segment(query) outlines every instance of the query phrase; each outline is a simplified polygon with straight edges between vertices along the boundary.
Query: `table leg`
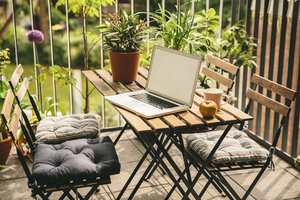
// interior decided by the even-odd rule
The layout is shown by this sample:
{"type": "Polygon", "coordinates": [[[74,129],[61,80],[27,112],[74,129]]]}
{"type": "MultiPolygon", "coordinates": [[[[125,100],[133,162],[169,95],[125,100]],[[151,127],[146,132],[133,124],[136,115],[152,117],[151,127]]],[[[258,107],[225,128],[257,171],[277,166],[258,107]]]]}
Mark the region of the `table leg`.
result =
{"type": "Polygon", "coordinates": [[[129,178],[123,187],[121,191],[116,199],[116,200],[120,200],[125,191],[131,182],[137,172],[145,160],[147,156],[150,152],[151,149],[149,147],[144,154],[134,170],[129,178]]]}
{"type": "Polygon", "coordinates": [[[184,199],[182,200],[188,199],[189,194],[193,191],[193,188],[197,182],[207,166],[211,161],[212,158],[214,154],[217,150],[231,128],[232,126],[232,124],[229,124],[221,136],[212,150],[207,158],[204,162],[200,170],[194,179],[192,183],[192,187],[189,187],[186,193],[182,199],[184,199]]]}
{"type": "MultiPolygon", "coordinates": [[[[153,138],[155,142],[160,150],[164,155],[164,156],[168,161],[176,172],[179,177],[181,177],[181,178],[185,185],[189,188],[189,192],[197,199],[198,196],[194,189],[193,189],[188,181],[184,176],[184,175],[180,170],[175,162],[168,153],[162,145],[163,144],[159,143],[158,139],[154,136],[153,138]]],[[[173,179],[174,177],[172,173],[170,171],[167,166],[164,167],[167,173],[179,189],[179,185],[181,187],[177,181],[176,179],[173,179]]],[[[164,166],[165,165],[163,161],[164,160],[160,160],[161,164],[164,166]]],[[[171,134],[167,135],[170,136],[171,134]]],[[[158,158],[160,159],[160,157],[158,158]]]]}
{"type": "Polygon", "coordinates": [[[123,134],[126,129],[129,125],[127,122],[126,123],[122,129],[121,130],[114,142],[114,145],[116,145],[123,134]]]}

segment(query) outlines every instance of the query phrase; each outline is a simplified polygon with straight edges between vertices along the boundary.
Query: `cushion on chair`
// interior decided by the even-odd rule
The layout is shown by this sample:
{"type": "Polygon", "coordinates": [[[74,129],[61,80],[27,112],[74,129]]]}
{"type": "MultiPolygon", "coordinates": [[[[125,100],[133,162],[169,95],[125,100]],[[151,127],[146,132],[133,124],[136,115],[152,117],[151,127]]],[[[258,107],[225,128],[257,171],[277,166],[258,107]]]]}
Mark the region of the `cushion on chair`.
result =
{"type": "Polygon", "coordinates": [[[59,117],[49,117],[41,120],[36,130],[36,144],[43,143],[49,143],[51,144],[56,143],[60,143],[68,140],[82,138],[94,138],[99,136],[100,128],[100,116],[96,114],[75,114],[71,115],[59,117]]]}
{"type": "Polygon", "coordinates": [[[120,164],[113,144],[110,138],[107,135],[106,137],[90,139],[80,139],[67,141],[63,143],[54,145],[48,144],[38,144],[35,150],[33,167],[32,172],[33,176],[39,184],[53,185],[62,184],[71,181],[79,181],[83,179],[89,180],[98,177],[107,177],[114,174],[118,174],[120,171],[120,164]]]}
{"type": "MultiPolygon", "coordinates": [[[[212,159],[212,163],[221,163],[238,162],[255,161],[259,161],[266,160],[268,155],[268,151],[257,144],[256,142],[249,138],[247,134],[239,130],[234,130],[229,132],[223,141],[214,155],[212,159]]],[[[189,135],[186,139],[188,147],[196,153],[204,160],[206,159],[223,132],[223,130],[216,131],[211,131],[204,133],[200,133],[189,135]]]]}

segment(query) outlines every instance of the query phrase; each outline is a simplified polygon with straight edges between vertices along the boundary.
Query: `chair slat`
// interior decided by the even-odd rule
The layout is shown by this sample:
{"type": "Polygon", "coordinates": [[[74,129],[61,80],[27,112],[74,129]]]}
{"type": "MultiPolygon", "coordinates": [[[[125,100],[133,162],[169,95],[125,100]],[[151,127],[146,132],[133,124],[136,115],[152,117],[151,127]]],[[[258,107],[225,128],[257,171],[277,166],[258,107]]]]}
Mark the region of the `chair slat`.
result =
{"type": "Polygon", "coordinates": [[[227,88],[231,88],[234,82],[234,81],[230,79],[225,77],[218,73],[206,67],[203,67],[202,69],[202,73],[207,76],[213,79],[223,85],[227,87],[227,88]]]}
{"type": "Polygon", "coordinates": [[[20,102],[22,101],[25,95],[29,85],[29,82],[27,78],[26,77],[23,81],[23,82],[17,93],[17,96],[20,102]]]}
{"type": "Polygon", "coordinates": [[[267,107],[285,116],[287,116],[290,108],[285,105],[274,100],[259,93],[249,88],[246,94],[247,97],[267,107]]]}
{"type": "Polygon", "coordinates": [[[145,123],[141,118],[134,114],[128,111],[117,106],[114,106],[122,116],[131,126],[132,127],[139,133],[141,133],[152,132],[152,128],[145,123]]]}
{"type": "Polygon", "coordinates": [[[291,100],[293,100],[294,99],[296,95],[296,91],[293,90],[283,86],[279,84],[269,80],[263,77],[256,74],[253,74],[252,78],[252,82],[265,88],[282,96],[291,100]]]}
{"type": "Polygon", "coordinates": [[[14,95],[11,89],[9,89],[6,96],[1,113],[5,118],[5,120],[9,121],[11,110],[13,103],[14,99],[14,95]]]}
{"type": "Polygon", "coordinates": [[[100,75],[108,85],[114,89],[117,93],[125,93],[129,91],[127,90],[123,87],[122,86],[122,85],[116,82],[112,81],[112,78],[110,74],[105,70],[96,70],[96,73],[100,75]]]}
{"type": "Polygon", "coordinates": [[[14,110],[11,122],[9,127],[10,130],[13,134],[16,139],[17,136],[17,132],[18,128],[19,120],[21,116],[21,110],[19,106],[17,105],[16,105],[14,110]]]}
{"type": "Polygon", "coordinates": [[[93,72],[89,70],[85,71],[82,71],[82,72],[89,80],[100,93],[105,96],[113,95],[115,94],[110,88],[105,85],[103,80],[102,80],[93,72]]]}
{"type": "Polygon", "coordinates": [[[207,59],[209,63],[214,65],[234,75],[238,72],[239,68],[232,64],[225,61],[221,59],[211,55],[207,55],[207,59]]]}
{"type": "Polygon", "coordinates": [[[15,87],[17,83],[18,83],[20,78],[24,71],[24,70],[21,64],[18,65],[18,66],[14,71],[11,77],[10,82],[12,83],[13,87],[15,87]]]}

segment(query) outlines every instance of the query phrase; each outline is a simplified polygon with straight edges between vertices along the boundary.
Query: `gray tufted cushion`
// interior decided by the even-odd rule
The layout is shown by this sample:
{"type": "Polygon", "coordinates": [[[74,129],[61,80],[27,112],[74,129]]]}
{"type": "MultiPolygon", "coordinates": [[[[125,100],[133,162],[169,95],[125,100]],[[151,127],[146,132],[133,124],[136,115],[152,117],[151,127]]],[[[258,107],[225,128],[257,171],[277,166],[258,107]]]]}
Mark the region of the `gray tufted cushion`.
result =
{"type": "MultiPolygon", "coordinates": [[[[248,134],[238,130],[234,130],[229,132],[214,155],[212,159],[213,164],[214,163],[242,162],[249,161],[259,161],[267,159],[268,151],[260,146],[255,142],[246,135],[248,134]]],[[[219,130],[217,131],[212,131],[204,133],[200,133],[189,135],[186,139],[188,147],[196,153],[204,160],[206,159],[211,151],[223,132],[223,130],[219,130]]]]}
{"type": "Polygon", "coordinates": [[[100,128],[100,116],[96,114],[76,114],[72,115],[58,117],[49,117],[41,120],[36,130],[36,143],[60,143],[71,139],[86,138],[94,138],[99,136],[100,128]]]}
{"type": "Polygon", "coordinates": [[[89,180],[93,180],[99,177],[105,178],[120,172],[120,166],[114,145],[109,137],[107,135],[106,137],[90,139],[80,139],[68,141],[58,144],[50,145],[52,144],[38,144],[34,152],[34,161],[32,171],[32,175],[39,184],[54,185],[64,184],[73,181],[78,182],[83,179],[89,180]]]}

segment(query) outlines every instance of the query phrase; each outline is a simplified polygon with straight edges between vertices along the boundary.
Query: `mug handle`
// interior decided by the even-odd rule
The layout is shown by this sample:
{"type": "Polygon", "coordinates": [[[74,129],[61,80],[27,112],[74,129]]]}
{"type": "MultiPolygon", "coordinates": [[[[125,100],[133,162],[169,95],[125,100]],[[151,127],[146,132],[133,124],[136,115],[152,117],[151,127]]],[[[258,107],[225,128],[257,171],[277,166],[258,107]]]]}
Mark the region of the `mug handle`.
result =
{"type": "MultiPolygon", "coordinates": [[[[221,106],[227,104],[227,102],[223,100],[222,99],[221,106]]],[[[227,99],[229,98],[229,96],[225,94],[223,94],[221,95],[227,99]]]]}

